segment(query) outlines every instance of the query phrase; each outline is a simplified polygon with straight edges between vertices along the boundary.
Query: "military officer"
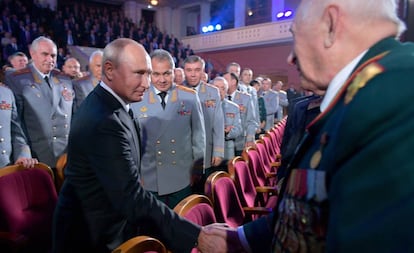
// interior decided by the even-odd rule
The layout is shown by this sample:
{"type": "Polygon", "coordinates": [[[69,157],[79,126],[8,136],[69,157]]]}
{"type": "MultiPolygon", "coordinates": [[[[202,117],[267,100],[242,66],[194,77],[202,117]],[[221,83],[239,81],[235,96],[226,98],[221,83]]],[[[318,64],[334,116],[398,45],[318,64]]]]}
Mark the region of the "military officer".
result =
{"type": "Polygon", "coordinates": [[[224,159],[222,165],[224,168],[222,169],[226,169],[227,163],[230,160],[235,157],[235,138],[240,136],[242,133],[242,129],[240,115],[240,111],[239,106],[235,103],[227,99],[228,84],[226,79],[223,77],[217,77],[213,80],[212,84],[219,89],[220,95],[222,102],[223,113],[225,122],[225,130],[224,128],[225,136],[225,142],[224,159]]]}
{"type": "Polygon", "coordinates": [[[14,96],[11,90],[0,82],[0,154],[0,168],[14,163],[26,165],[26,167],[30,167],[37,163],[37,159],[32,159],[30,149],[23,131],[20,122],[17,112],[14,96]]]}
{"type": "MultiPolygon", "coordinates": [[[[185,85],[196,90],[202,106],[203,112],[206,135],[206,153],[204,162],[205,176],[207,176],[211,170],[212,171],[211,167],[218,166],[220,165],[224,156],[224,119],[219,92],[217,88],[201,81],[201,76],[204,72],[205,66],[205,61],[200,57],[196,55],[191,55],[185,59],[184,64],[185,79],[186,77],[185,85]]],[[[205,184],[201,181],[201,189],[205,184]]]]}
{"type": "Polygon", "coordinates": [[[67,145],[71,119],[74,94],[71,79],[59,71],[55,69],[56,63],[57,51],[56,44],[51,40],[45,37],[40,36],[31,43],[30,51],[32,62],[26,68],[13,72],[6,76],[6,84],[11,88],[15,95],[18,113],[25,133],[33,155],[40,161],[54,167],[58,157],[65,152],[67,145]]]}
{"type": "Polygon", "coordinates": [[[233,73],[224,73],[224,77],[227,81],[229,85],[228,92],[227,92],[229,100],[235,102],[239,106],[240,112],[241,121],[242,129],[242,136],[236,137],[235,144],[235,155],[241,155],[243,149],[248,146],[254,145],[256,129],[259,127],[255,119],[254,112],[254,108],[252,100],[251,95],[247,93],[238,91],[237,88],[238,80],[237,76],[233,73]]]}
{"type": "Polygon", "coordinates": [[[195,91],[189,88],[173,83],[174,75],[174,61],[169,52],[162,49],[157,49],[151,55],[152,69],[150,89],[145,93],[142,102],[132,104],[132,110],[139,119],[141,126],[141,143],[143,152],[141,162],[141,178],[143,187],[150,191],[172,209],[180,201],[192,193],[191,188],[191,176],[194,170],[202,170],[202,165],[205,149],[205,136],[203,116],[200,102],[195,91]]]}
{"type": "Polygon", "coordinates": [[[275,113],[277,113],[279,106],[279,97],[278,93],[272,90],[271,89],[272,82],[270,78],[264,78],[262,82],[262,91],[261,96],[263,97],[265,105],[267,115],[266,120],[265,131],[269,130],[270,129],[274,126],[275,113]]]}
{"type": "Polygon", "coordinates": [[[101,79],[102,65],[102,59],[103,53],[101,50],[97,50],[91,53],[89,60],[89,69],[90,73],[78,79],[73,82],[73,86],[76,96],[74,102],[74,113],[77,109],[89,93],[98,83],[101,79]]]}

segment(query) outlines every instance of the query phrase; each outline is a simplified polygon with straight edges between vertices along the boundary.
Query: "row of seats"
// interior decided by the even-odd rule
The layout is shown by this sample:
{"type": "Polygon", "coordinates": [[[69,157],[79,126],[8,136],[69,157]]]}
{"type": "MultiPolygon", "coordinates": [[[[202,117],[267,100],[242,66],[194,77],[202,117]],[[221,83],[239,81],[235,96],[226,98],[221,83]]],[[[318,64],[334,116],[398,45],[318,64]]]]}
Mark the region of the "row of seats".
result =
{"type": "MultiPolygon", "coordinates": [[[[193,222],[202,226],[217,222],[221,223],[225,223],[231,227],[237,227],[249,221],[270,213],[276,205],[278,190],[278,185],[276,178],[277,169],[280,164],[280,147],[286,122],[286,118],[277,123],[277,125],[257,140],[254,147],[246,147],[241,156],[234,157],[228,164],[228,173],[223,171],[215,172],[208,177],[205,186],[205,195],[194,194],[181,201],[174,209],[175,212],[193,222]]],[[[146,236],[137,236],[120,245],[113,253],[139,253],[158,252],[163,253],[168,252],[163,244],[157,239],[146,236]],[[147,245],[153,245],[149,249],[147,245]]],[[[199,252],[195,248],[194,253],[199,252]]]]}

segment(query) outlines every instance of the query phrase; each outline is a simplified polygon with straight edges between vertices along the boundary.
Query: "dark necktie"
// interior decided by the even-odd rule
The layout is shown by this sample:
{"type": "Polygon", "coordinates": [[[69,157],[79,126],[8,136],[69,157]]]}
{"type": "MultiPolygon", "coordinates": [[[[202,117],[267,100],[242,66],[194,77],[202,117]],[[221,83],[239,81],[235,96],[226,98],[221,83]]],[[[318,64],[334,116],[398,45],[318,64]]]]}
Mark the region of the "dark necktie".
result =
{"type": "Polygon", "coordinates": [[[158,94],[161,98],[161,104],[163,109],[165,109],[166,104],[165,102],[165,98],[167,94],[167,92],[163,91],[161,92],[158,93],[158,94]]]}
{"type": "Polygon", "coordinates": [[[228,95],[228,100],[232,101],[230,100],[232,100],[232,96],[230,95],[228,95]]]}
{"type": "Polygon", "coordinates": [[[44,79],[46,83],[47,83],[50,88],[51,88],[51,84],[50,84],[48,76],[45,76],[44,79]]]}
{"type": "Polygon", "coordinates": [[[133,121],[134,119],[134,114],[131,108],[128,110],[128,113],[130,116],[133,121]]]}

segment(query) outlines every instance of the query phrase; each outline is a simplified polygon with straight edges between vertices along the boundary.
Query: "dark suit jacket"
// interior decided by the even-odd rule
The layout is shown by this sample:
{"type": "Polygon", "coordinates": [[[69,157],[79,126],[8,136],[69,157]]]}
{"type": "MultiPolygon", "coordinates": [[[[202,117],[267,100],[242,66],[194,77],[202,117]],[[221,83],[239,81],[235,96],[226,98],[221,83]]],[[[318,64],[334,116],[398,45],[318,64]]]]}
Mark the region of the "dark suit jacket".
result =
{"type": "Polygon", "coordinates": [[[77,241],[84,242],[83,246],[92,248],[93,252],[109,252],[126,240],[140,234],[147,234],[158,238],[175,252],[189,252],[194,246],[200,231],[199,227],[183,220],[141,187],[139,182],[140,150],[136,128],[129,115],[115,98],[99,84],[85,100],[73,119],[70,133],[68,149],[68,163],[65,173],[65,181],[59,197],[54,220],[54,252],[71,252],[70,246],[79,245],[77,241]]]}
{"type": "MultiPolygon", "coordinates": [[[[284,245],[299,245],[298,238],[309,237],[314,227],[318,227],[319,231],[326,231],[326,236],[319,236],[319,241],[326,241],[326,252],[413,252],[414,248],[412,236],[414,205],[414,161],[411,157],[414,146],[414,136],[411,131],[414,127],[414,107],[410,106],[414,95],[412,84],[414,77],[414,45],[410,43],[402,44],[391,37],[374,44],[363,57],[350,78],[327,109],[316,117],[307,129],[308,133],[294,158],[284,185],[293,186],[300,181],[290,182],[299,173],[311,173],[310,166],[321,175],[326,172],[325,177],[315,179],[313,186],[321,186],[317,190],[326,190],[324,198],[307,197],[311,187],[301,188],[302,198],[291,191],[290,195],[302,201],[298,206],[291,196],[289,206],[296,210],[287,209],[287,205],[279,205],[276,209],[283,219],[274,219],[284,234],[293,234],[301,236],[280,236],[276,239],[284,245]],[[305,217],[308,233],[303,233],[300,226],[291,219],[297,214],[306,214],[305,210],[313,203],[312,208],[318,208],[320,216],[305,217]],[[378,99],[387,91],[387,102],[378,99]],[[314,158],[317,151],[321,151],[319,160],[314,158]],[[305,209],[298,210],[305,205],[309,206],[305,209]],[[283,224],[293,224],[290,228],[283,224]],[[391,88],[391,83],[396,85],[391,88]]],[[[269,217],[243,227],[253,252],[269,252],[274,225],[269,217]]],[[[289,195],[282,188],[280,204],[289,195]]]]}

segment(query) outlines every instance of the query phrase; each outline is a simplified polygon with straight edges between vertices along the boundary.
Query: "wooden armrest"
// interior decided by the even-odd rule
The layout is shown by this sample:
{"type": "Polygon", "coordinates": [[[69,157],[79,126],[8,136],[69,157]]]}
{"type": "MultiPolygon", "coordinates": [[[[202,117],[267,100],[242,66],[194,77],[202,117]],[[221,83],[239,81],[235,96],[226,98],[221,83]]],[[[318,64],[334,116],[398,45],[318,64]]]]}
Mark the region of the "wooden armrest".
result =
{"type": "Polygon", "coordinates": [[[244,210],[246,214],[253,214],[264,215],[269,214],[273,211],[272,210],[271,208],[261,207],[243,207],[243,211],[244,210]]]}
{"type": "Polygon", "coordinates": [[[276,172],[266,172],[265,175],[266,178],[275,178],[277,176],[276,172]]]}
{"type": "Polygon", "coordinates": [[[278,188],[274,186],[257,186],[256,188],[255,186],[256,192],[261,193],[265,193],[278,194],[278,188]]]}
{"type": "Polygon", "coordinates": [[[272,162],[270,163],[271,167],[280,167],[281,163],[280,161],[275,161],[277,162],[272,162]]]}

